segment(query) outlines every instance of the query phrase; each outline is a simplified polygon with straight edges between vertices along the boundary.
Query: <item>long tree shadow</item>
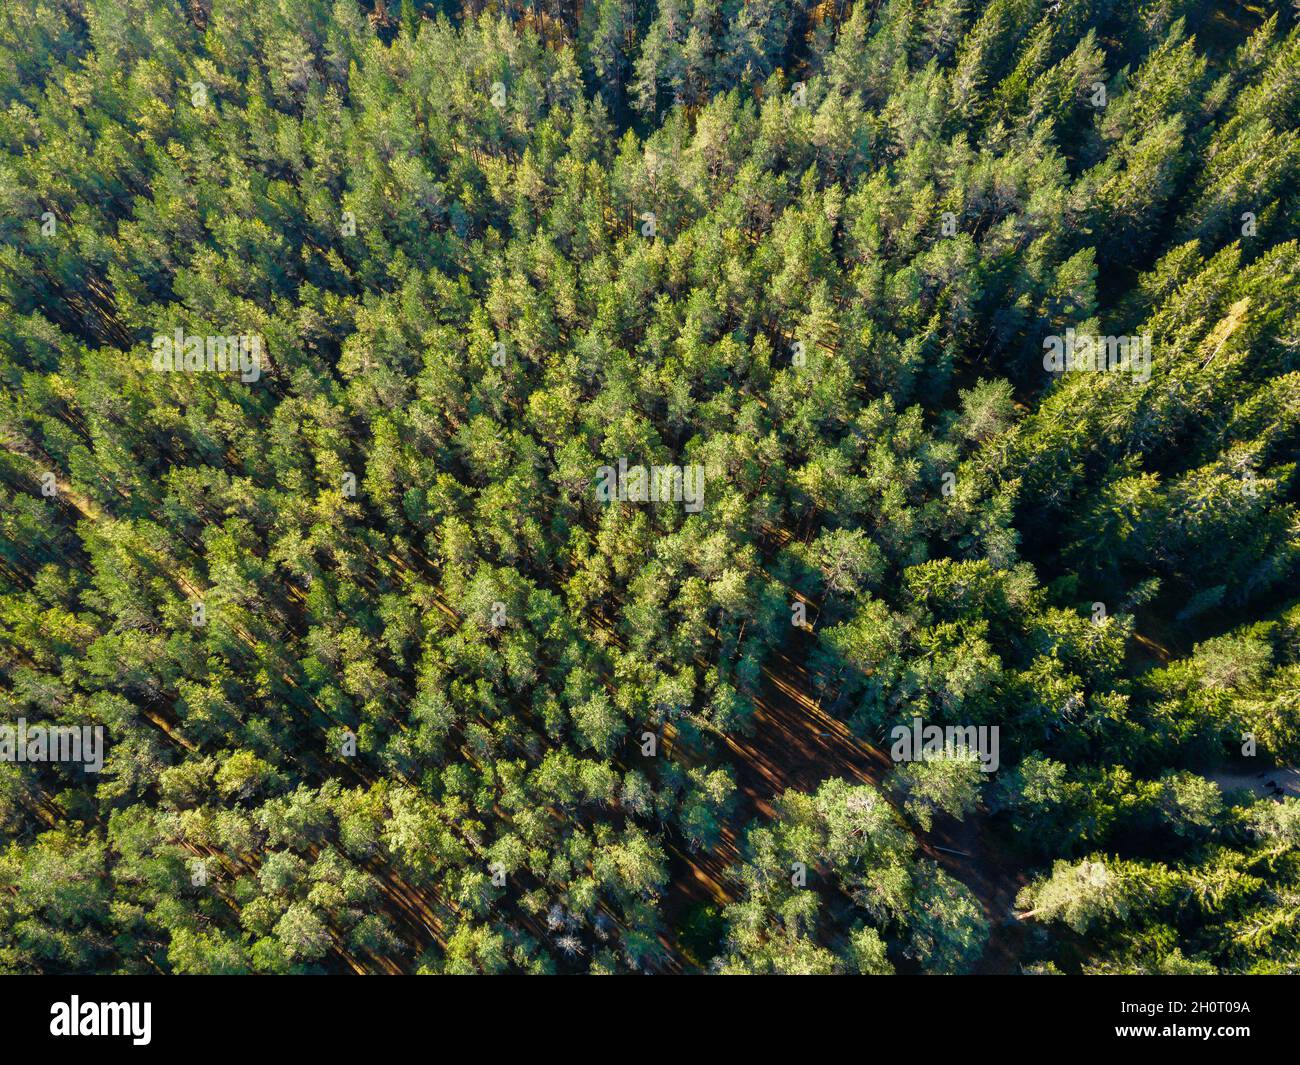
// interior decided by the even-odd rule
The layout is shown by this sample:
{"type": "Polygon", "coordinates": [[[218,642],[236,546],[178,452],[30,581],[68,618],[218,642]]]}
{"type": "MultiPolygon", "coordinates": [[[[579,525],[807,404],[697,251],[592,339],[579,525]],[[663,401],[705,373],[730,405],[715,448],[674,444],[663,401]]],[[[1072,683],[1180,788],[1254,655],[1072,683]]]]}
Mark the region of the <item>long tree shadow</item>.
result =
{"type": "MultiPolygon", "coordinates": [[[[678,972],[685,968],[671,939],[683,915],[708,904],[720,906],[737,899],[737,885],[728,872],[742,861],[743,828],[755,820],[776,818],[776,800],[789,789],[813,793],[822,782],[835,777],[883,788],[894,763],[884,750],[863,740],[820,706],[809,665],[817,640],[806,630],[793,628],[784,645],[769,655],[760,689],[753,699],[755,712],[746,734],[726,736],[724,754],[737,783],[737,798],[721,841],[710,850],[691,852],[683,847],[672,847],[672,883],[663,908],[668,931],[665,942],[675,957],[664,968],[678,972]]],[[[990,938],[976,971],[992,973],[1018,972],[1017,956],[1024,929],[1012,916],[1015,895],[1025,881],[993,837],[987,810],[982,806],[962,821],[941,815],[927,833],[910,824],[923,853],[969,889],[982,906],[990,928],[990,938]]]]}

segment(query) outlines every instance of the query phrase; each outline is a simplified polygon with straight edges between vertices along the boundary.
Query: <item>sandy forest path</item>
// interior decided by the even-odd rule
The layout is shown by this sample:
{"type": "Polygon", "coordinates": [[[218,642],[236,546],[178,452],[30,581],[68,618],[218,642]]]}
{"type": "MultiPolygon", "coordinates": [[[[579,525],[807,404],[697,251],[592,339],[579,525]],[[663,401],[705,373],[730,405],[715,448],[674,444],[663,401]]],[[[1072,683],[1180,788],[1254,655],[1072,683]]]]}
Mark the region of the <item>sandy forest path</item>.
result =
{"type": "MultiPolygon", "coordinates": [[[[737,887],[726,871],[740,862],[743,827],[757,817],[775,817],[775,800],[789,788],[811,793],[825,780],[838,777],[881,787],[893,765],[887,752],[854,736],[845,724],[824,711],[817,702],[807,663],[815,638],[797,629],[786,644],[768,658],[749,735],[727,737],[727,762],[736,777],[738,798],[719,845],[707,851],[691,852],[684,847],[672,847],[673,878],[665,904],[665,945],[673,953],[664,970],[681,972],[686,967],[671,936],[685,913],[702,904],[724,905],[736,899],[737,887]]],[[[988,812],[982,807],[962,822],[939,816],[931,833],[916,832],[922,852],[971,890],[983,908],[990,925],[990,940],[976,971],[992,973],[1016,972],[1016,944],[1024,931],[1011,915],[1015,894],[1024,881],[1001,857],[987,824],[988,812]]]]}

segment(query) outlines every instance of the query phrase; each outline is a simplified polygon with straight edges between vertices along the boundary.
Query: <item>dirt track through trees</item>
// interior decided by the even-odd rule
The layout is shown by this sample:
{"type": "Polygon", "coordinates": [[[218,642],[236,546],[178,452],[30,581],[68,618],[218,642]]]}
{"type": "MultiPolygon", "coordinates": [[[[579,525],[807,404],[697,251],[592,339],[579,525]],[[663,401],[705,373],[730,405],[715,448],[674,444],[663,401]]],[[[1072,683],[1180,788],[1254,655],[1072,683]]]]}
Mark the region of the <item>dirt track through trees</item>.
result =
{"type": "MultiPolygon", "coordinates": [[[[694,854],[681,847],[673,849],[673,881],[665,903],[666,945],[672,948],[672,932],[689,906],[712,902],[719,906],[736,899],[737,885],[727,877],[727,870],[740,862],[743,827],[757,817],[774,818],[776,799],[789,788],[812,793],[823,781],[837,777],[881,787],[893,765],[886,752],[854,736],[844,723],[820,709],[806,664],[814,637],[798,629],[785,646],[769,657],[749,734],[727,736],[728,760],[737,781],[738,799],[719,846],[694,854]]],[[[931,833],[916,832],[922,852],[971,890],[983,907],[990,926],[990,940],[977,971],[995,973],[1015,972],[1015,944],[1024,931],[1011,917],[1015,894],[1023,881],[1001,857],[990,836],[985,809],[979,809],[962,822],[939,816],[931,833]]],[[[675,953],[665,970],[682,971],[682,960],[675,953]]]]}

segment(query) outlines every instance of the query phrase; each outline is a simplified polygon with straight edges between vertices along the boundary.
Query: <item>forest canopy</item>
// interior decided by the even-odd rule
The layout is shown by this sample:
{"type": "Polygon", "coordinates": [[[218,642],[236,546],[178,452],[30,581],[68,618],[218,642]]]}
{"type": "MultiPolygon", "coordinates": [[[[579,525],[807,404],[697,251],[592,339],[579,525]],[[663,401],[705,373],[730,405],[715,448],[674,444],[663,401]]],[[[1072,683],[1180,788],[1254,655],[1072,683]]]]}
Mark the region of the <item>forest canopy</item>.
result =
{"type": "Polygon", "coordinates": [[[1180,0],[401,0],[5,0],[0,28],[0,973],[1296,973],[1300,967],[1300,13],[1294,2],[1180,0]]]}

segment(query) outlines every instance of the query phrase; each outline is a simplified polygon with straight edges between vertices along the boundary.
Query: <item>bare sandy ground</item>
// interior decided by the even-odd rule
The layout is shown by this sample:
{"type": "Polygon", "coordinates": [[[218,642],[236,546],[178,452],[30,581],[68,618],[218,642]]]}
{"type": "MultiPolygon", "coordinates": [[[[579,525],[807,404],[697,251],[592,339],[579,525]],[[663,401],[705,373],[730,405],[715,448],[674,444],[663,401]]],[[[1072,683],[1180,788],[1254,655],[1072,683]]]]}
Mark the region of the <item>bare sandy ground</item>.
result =
{"type": "Polygon", "coordinates": [[[1300,767],[1281,767],[1266,769],[1254,774],[1226,771],[1206,775],[1209,779],[1215,781],[1224,792],[1237,789],[1248,789],[1258,796],[1277,795],[1285,795],[1300,797],[1300,767]]]}

